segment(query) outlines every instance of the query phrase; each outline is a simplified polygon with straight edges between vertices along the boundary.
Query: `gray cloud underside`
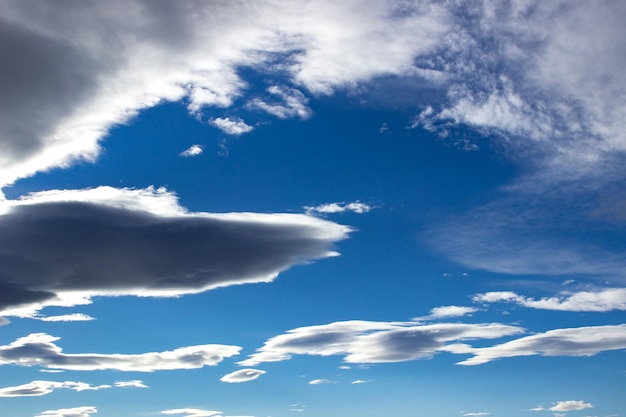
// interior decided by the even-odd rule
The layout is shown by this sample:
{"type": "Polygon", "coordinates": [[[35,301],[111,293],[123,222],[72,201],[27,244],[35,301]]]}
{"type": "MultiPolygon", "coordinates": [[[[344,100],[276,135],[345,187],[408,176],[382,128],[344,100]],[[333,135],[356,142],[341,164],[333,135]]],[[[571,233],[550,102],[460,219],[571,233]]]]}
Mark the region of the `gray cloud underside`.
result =
{"type": "MultiPolygon", "coordinates": [[[[198,292],[222,286],[255,282],[269,282],[280,272],[294,265],[333,255],[329,248],[334,241],[344,238],[350,229],[330,222],[301,215],[270,215],[240,214],[211,215],[207,213],[159,215],[144,211],[96,203],[64,201],[25,204],[12,207],[0,217],[0,310],[10,315],[11,307],[52,304],[66,293],[80,293],[87,297],[97,294],[113,295],[169,296],[198,292]]],[[[125,191],[129,194],[138,195],[136,191],[125,191]]]]}
{"type": "Polygon", "coordinates": [[[66,354],[54,342],[60,338],[41,333],[36,333],[18,339],[8,345],[0,346],[0,365],[39,366],[54,369],[85,371],[100,370],[108,370],[150,372],[161,370],[193,369],[216,365],[226,358],[238,355],[241,349],[237,346],[210,344],[184,347],[169,351],[138,354],[99,354],[95,353],[79,354],[66,354]]]}
{"type": "Polygon", "coordinates": [[[494,339],[517,335],[525,331],[521,328],[497,323],[481,324],[443,323],[439,324],[397,323],[352,321],[297,328],[270,339],[249,358],[238,363],[243,366],[252,366],[267,362],[276,362],[291,359],[293,355],[343,356],[345,363],[371,363],[402,362],[419,359],[428,359],[441,352],[474,356],[457,363],[461,365],[478,365],[502,358],[537,355],[550,356],[591,356],[604,351],[626,349],[626,325],[593,326],[576,328],[558,329],[519,338],[489,347],[476,348],[466,343],[467,340],[477,340],[494,339]]]}
{"type": "Polygon", "coordinates": [[[462,125],[506,137],[508,144],[522,144],[541,160],[547,155],[556,165],[582,169],[601,160],[605,154],[626,149],[625,130],[626,55],[623,50],[625,4],[612,1],[540,1],[370,2],[365,8],[361,1],[288,2],[261,0],[252,8],[245,2],[152,2],[148,1],[60,2],[2,0],[0,26],[1,85],[0,122],[0,184],[9,184],[17,179],[51,167],[63,166],[78,158],[92,158],[98,155],[98,142],[112,125],[126,121],[137,112],[161,102],[186,98],[190,112],[199,114],[205,106],[231,107],[237,98],[250,108],[258,108],[281,117],[309,117],[305,93],[324,94],[387,77],[397,77],[414,92],[407,100],[425,109],[414,123],[445,135],[462,125]],[[272,85],[268,97],[246,97],[246,81],[236,71],[242,66],[260,69],[292,86],[272,85]]]}

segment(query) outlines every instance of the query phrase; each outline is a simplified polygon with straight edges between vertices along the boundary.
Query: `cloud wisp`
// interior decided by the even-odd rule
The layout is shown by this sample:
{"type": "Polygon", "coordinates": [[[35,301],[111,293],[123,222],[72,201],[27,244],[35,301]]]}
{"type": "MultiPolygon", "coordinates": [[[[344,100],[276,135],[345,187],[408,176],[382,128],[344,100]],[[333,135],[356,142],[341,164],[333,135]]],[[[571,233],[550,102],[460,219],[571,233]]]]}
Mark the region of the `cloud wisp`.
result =
{"type": "Polygon", "coordinates": [[[93,406],[81,406],[77,407],[62,409],[50,410],[44,411],[34,416],[35,417],[90,417],[97,412],[97,408],[93,406]]]}
{"type": "Polygon", "coordinates": [[[180,156],[185,157],[190,157],[197,156],[203,153],[203,149],[202,145],[194,144],[184,151],[180,153],[180,156]]]}
{"type": "Polygon", "coordinates": [[[360,214],[366,213],[375,208],[370,205],[356,201],[357,202],[346,203],[340,202],[323,204],[316,206],[305,206],[304,208],[307,214],[313,214],[317,213],[322,214],[329,214],[351,212],[355,213],[360,214]]]}
{"type": "Polygon", "coordinates": [[[219,129],[228,135],[237,136],[247,133],[253,130],[253,126],[246,124],[242,119],[225,117],[226,118],[217,118],[211,119],[209,123],[213,126],[219,129]]]}
{"type": "MultiPolygon", "coordinates": [[[[230,417],[224,415],[223,412],[219,411],[204,410],[195,408],[182,408],[178,409],[163,410],[159,414],[170,415],[181,415],[181,417],[230,417]]],[[[251,416],[235,416],[238,417],[253,417],[251,416]]]]}
{"type": "Polygon", "coordinates": [[[235,371],[224,376],[220,378],[220,381],[228,383],[238,383],[247,382],[258,379],[262,375],[266,373],[266,371],[255,369],[248,368],[235,371]]]}
{"type": "Polygon", "coordinates": [[[123,381],[114,382],[114,385],[99,385],[93,386],[87,383],[82,382],[70,381],[56,382],[58,381],[36,380],[26,384],[10,387],[0,388],[0,397],[14,397],[37,396],[41,396],[49,394],[58,389],[68,389],[79,392],[82,391],[94,391],[116,387],[119,388],[148,388],[141,380],[123,381]]]}
{"type": "Polygon", "coordinates": [[[162,189],[131,190],[101,187],[89,190],[41,192],[18,200],[0,201],[0,226],[3,231],[0,237],[0,314],[29,316],[46,305],[70,305],[85,304],[95,295],[173,296],[198,292],[229,285],[272,281],[278,274],[291,266],[334,255],[331,244],[347,237],[350,228],[310,216],[293,214],[212,213],[189,213],[179,206],[174,195],[162,189]]]}
{"type": "Polygon", "coordinates": [[[523,307],[537,309],[563,311],[588,312],[603,312],[617,310],[626,310],[626,288],[609,288],[596,291],[565,292],[561,295],[552,297],[544,297],[537,299],[520,295],[514,292],[506,291],[489,292],[475,295],[472,300],[481,303],[513,303],[523,307]]]}
{"type": "Polygon", "coordinates": [[[145,353],[141,354],[100,354],[96,353],[74,354],[64,353],[60,347],[55,344],[60,338],[43,333],[35,333],[18,339],[8,345],[0,346],[0,365],[39,366],[52,369],[84,371],[103,370],[150,372],[162,370],[195,369],[207,366],[215,366],[227,358],[238,355],[241,349],[239,346],[212,344],[183,347],[170,351],[145,353]]]}

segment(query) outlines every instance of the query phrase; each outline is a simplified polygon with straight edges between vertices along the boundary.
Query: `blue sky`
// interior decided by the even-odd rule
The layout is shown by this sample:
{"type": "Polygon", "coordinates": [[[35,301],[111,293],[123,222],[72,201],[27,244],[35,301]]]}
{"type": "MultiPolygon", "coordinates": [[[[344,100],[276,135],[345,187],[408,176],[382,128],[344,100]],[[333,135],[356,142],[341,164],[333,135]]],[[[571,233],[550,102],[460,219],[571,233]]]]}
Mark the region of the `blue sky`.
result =
{"type": "Polygon", "coordinates": [[[615,1],[329,1],[295,2],[6,1],[0,7],[0,410],[3,417],[181,416],[186,417],[393,416],[604,417],[625,415],[626,325],[626,145],[625,6],[615,1]]]}

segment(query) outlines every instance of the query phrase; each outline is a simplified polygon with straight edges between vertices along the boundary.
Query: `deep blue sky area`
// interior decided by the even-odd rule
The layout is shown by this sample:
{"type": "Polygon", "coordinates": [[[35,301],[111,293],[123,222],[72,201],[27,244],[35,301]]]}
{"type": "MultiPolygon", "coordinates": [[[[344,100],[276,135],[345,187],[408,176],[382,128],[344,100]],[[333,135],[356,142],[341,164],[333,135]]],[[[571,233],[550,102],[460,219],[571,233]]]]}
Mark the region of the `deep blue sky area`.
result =
{"type": "Polygon", "coordinates": [[[0,265],[0,416],[5,417],[308,417],[619,417],[625,414],[626,342],[626,200],[624,196],[626,135],[624,24],[626,7],[615,1],[360,1],[146,2],[61,2],[0,0],[0,265]]]}

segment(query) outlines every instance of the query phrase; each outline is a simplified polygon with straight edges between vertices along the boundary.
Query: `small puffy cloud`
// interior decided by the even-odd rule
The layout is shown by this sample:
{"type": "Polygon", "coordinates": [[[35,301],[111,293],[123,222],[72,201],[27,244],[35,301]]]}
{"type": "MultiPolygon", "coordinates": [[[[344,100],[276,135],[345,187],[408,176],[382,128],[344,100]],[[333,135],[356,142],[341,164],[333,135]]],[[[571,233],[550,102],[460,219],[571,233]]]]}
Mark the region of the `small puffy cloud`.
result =
{"type": "Polygon", "coordinates": [[[241,349],[237,346],[212,344],[183,347],[170,351],[145,353],[141,354],[99,354],[95,353],[75,354],[66,354],[54,342],[61,339],[44,333],[36,333],[18,339],[7,345],[0,346],[0,365],[40,366],[55,369],[86,371],[97,370],[108,370],[150,372],[160,370],[193,369],[216,365],[226,358],[238,355],[241,349]]]}
{"type": "MultiPolygon", "coordinates": [[[[224,416],[222,411],[214,411],[206,410],[191,408],[182,408],[180,409],[173,409],[161,411],[160,414],[169,415],[182,415],[182,417],[230,417],[228,416],[224,416]]],[[[251,416],[231,416],[234,417],[253,417],[251,416]]]]}
{"type": "Polygon", "coordinates": [[[492,292],[478,294],[473,297],[473,301],[486,303],[507,302],[511,302],[524,307],[537,309],[567,311],[590,312],[601,312],[615,310],[626,310],[626,288],[608,288],[598,291],[582,291],[573,293],[569,292],[559,296],[536,299],[522,296],[510,291],[492,292]]]}
{"type": "Polygon", "coordinates": [[[191,157],[199,155],[203,153],[203,147],[200,145],[194,144],[184,151],[180,153],[180,156],[187,157],[191,157]]]}
{"type": "Polygon", "coordinates": [[[248,358],[238,363],[243,366],[254,366],[261,363],[284,361],[298,354],[327,356],[334,355],[342,355],[346,363],[375,363],[398,362],[430,358],[440,352],[469,353],[472,348],[457,342],[469,340],[493,339],[523,333],[523,328],[495,323],[485,324],[455,324],[443,323],[426,325],[414,322],[382,322],[360,321],[344,321],[321,325],[297,328],[267,340],[264,345],[248,358]]]}
{"type": "Polygon", "coordinates": [[[363,384],[368,382],[369,381],[358,379],[353,381],[352,380],[351,384],[363,384]]]}
{"type": "Polygon", "coordinates": [[[246,123],[241,119],[237,118],[233,119],[226,117],[224,118],[215,118],[210,120],[209,123],[213,126],[221,130],[225,133],[229,135],[238,136],[242,134],[247,133],[253,130],[254,128],[246,123]]]}
{"type": "Polygon", "coordinates": [[[258,378],[262,375],[266,373],[266,371],[255,369],[251,369],[242,369],[228,374],[223,376],[219,381],[230,383],[239,383],[246,382],[254,380],[258,378]]]}
{"type": "Polygon", "coordinates": [[[92,406],[82,406],[73,408],[61,409],[44,411],[38,414],[33,417],[89,417],[93,414],[97,413],[97,408],[92,406]]]}
{"type": "Polygon", "coordinates": [[[593,408],[593,405],[589,403],[585,403],[584,401],[567,400],[569,401],[559,401],[553,406],[549,408],[550,411],[554,411],[563,412],[583,410],[589,408],[593,408]]]}
{"type": "Polygon", "coordinates": [[[502,358],[537,355],[550,356],[591,356],[604,351],[626,349],[626,324],[618,325],[594,326],[575,328],[557,329],[512,340],[495,346],[480,348],[468,349],[465,353],[473,353],[473,357],[458,363],[462,365],[478,365],[502,358]]]}
{"type": "Polygon", "coordinates": [[[314,206],[304,206],[305,209],[308,214],[316,213],[327,214],[337,213],[352,212],[360,214],[366,213],[373,209],[374,207],[364,203],[358,202],[346,203],[328,203],[313,207],[314,206]]]}
{"type": "Polygon", "coordinates": [[[433,308],[428,316],[414,318],[414,320],[427,320],[467,316],[479,310],[473,307],[459,306],[442,306],[440,307],[433,308]]]}
{"type": "Polygon", "coordinates": [[[272,96],[277,98],[279,102],[269,103],[259,98],[251,99],[246,106],[251,109],[256,109],[264,111],[281,119],[294,118],[307,119],[311,117],[312,112],[308,105],[308,100],[301,91],[293,88],[289,88],[281,86],[270,86],[267,90],[272,96]]]}
{"type": "Polygon", "coordinates": [[[111,296],[128,295],[161,297],[197,293],[224,286],[247,283],[270,282],[281,272],[292,266],[335,255],[332,244],[346,238],[351,228],[303,214],[207,213],[202,212],[190,213],[178,204],[176,196],[164,189],[116,189],[109,186],[85,190],[54,190],[32,194],[17,200],[0,201],[0,285],[0,312],[5,316],[32,317],[45,306],[71,306],[90,303],[93,296],[111,296]]]}
{"type": "Polygon", "coordinates": [[[328,384],[335,383],[331,380],[327,379],[315,379],[308,382],[309,385],[315,385],[328,384]]]}

